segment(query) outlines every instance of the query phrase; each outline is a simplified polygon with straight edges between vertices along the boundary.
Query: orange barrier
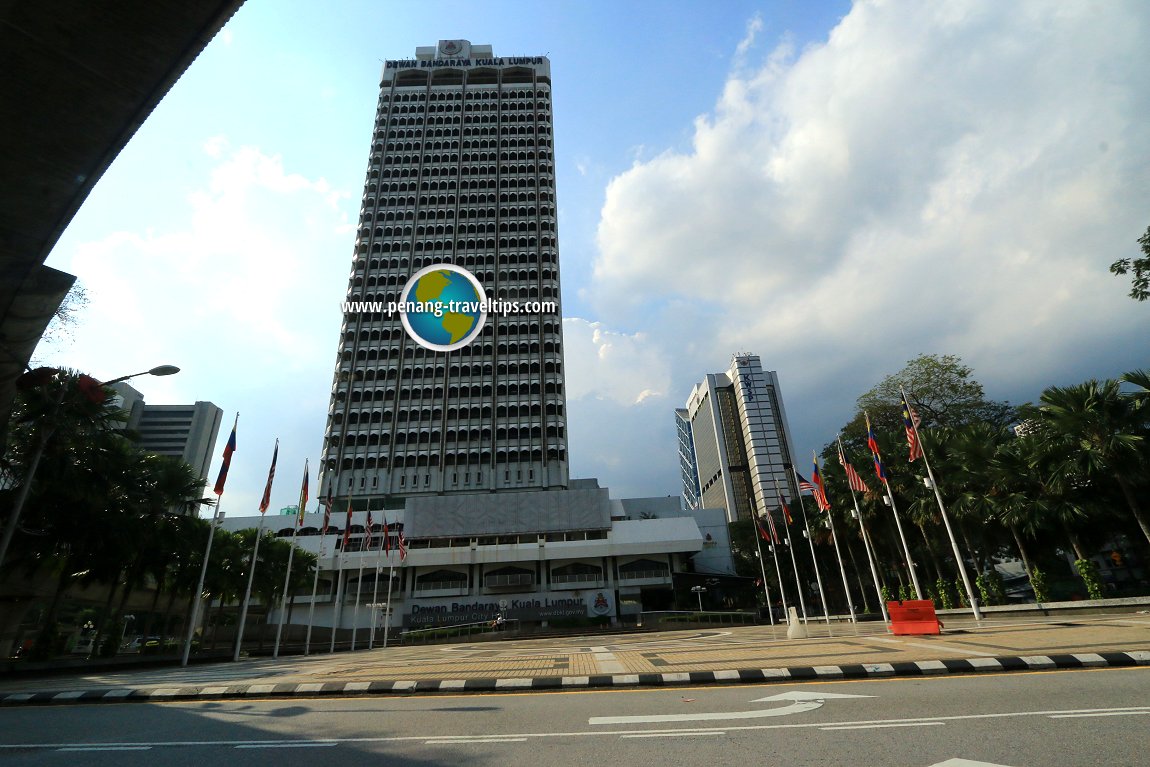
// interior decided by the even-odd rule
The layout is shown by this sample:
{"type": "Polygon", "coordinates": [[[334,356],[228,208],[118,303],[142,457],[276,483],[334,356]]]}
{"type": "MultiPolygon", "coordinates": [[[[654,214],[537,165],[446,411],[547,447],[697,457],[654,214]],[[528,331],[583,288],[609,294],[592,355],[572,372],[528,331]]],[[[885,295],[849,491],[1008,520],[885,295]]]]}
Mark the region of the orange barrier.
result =
{"type": "Polygon", "coordinates": [[[942,625],[937,617],[932,600],[906,600],[897,602],[888,602],[887,607],[891,622],[888,626],[894,635],[911,635],[940,634],[942,625]]]}

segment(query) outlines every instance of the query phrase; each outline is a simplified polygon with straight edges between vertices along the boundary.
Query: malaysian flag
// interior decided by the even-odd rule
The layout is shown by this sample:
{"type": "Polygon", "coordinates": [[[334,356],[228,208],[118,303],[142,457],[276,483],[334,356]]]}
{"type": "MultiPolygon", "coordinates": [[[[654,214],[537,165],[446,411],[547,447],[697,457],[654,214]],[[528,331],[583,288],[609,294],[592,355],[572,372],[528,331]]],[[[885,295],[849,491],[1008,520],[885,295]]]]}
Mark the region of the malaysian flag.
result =
{"type": "Polygon", "coordinates": [[[305,459],[305,471],[303,477],[298,508],[298,513],[297,526],[302,526],[304,518],[307,503],[309,496],[309,470],[308,459],[305,459]]]}
{"type": "Polygon", "coordinates": [[[869,492],[869,488],[863,479],[847,460],[840,442],[839,447],[839,457],[840,463],[843,467],[847,477],[850,488],[857,492],[869,492]]]}
{"type": "Polygon", "coordinates": [[[367,514],[366,523],[366,544],[365,548],[369,549],[372,547],[373,539],[372,531],[373,525],[373,518],[370,509],[367,514]]]}
{"type": "Polygon", "coordinates": [[[407,553],[406,543],[404,537],[402,527],[398,530],[397,545],[401,561],[405,560],[407,553]]]}
{"type": "Polygon", "coordinates": [[[903,397],[903,409],[902,414],[909,447],[909,456],[908,461],[913,462],[919,458],[923,457],[922,447],[917,434],[917,428],[919,421],[917,414],[909,405],[904,394],[903,397]]]}
{"type": "Polygon", "coordinates": [[[270,504],[270,496],[274,480],[276,465],[278,458],[278,438],[274,448],[272,461],[269,469],[269,473],[265,488],[259,507],[259,513],[264,514],[270,504]]]}
{"type": "Polygon", "coordinates": [[[885,482],[888,478],[883,464],[881,459],[881,455],[875,434],[869,421],[869,417],[864,414],[867,427],[867,438],[868,446],[872,453],[875,473],[878,479],[885,482]]]}
{"type": "Polygon", "coordinates": [[[218,496],[222,496],[227,476],[230,466],[232,455],[236,449],[236,430],[238,423],[238,412],[237,414],[229,438],[225,446],[223,454],[223,460],[214,489],[214,493],[218,496]]]}
{"type": "Polygon", "coordinates": [[[386,521],[386,517],[385,515],[383,526],[383,547],[385,555],[389,556],[391,547],[390,542],[390,532],[388,523],[386,521]]]}
{"type": "Polygon", "coordinates": [[[822,511],[829,511],[831,506],[825,492],[825,486],[819,469],[817,453],[814,456],[812,479],[816,487],[814,495],[818,508],[822,511]]]}

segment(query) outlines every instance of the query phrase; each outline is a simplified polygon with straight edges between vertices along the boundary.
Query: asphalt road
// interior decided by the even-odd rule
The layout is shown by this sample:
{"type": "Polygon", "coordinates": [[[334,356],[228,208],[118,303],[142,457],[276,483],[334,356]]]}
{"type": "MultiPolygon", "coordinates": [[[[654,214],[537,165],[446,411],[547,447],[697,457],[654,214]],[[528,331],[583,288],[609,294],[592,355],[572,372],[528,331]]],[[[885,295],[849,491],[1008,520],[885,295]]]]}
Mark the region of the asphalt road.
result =
{"type": "Polygon", "coordinates": [[[178,766],[237,761],[243,765],[285,767],[296,765],[484,765],[549,767],[615,764],[734,765],[873,765],[970,767],[979,763],[1015,767],[1143,767],[1150,762],[1150,667],[935,677],[863,681],[544,693],[123,704],[0,709],[0,761],[7,765],[178,766]]]}

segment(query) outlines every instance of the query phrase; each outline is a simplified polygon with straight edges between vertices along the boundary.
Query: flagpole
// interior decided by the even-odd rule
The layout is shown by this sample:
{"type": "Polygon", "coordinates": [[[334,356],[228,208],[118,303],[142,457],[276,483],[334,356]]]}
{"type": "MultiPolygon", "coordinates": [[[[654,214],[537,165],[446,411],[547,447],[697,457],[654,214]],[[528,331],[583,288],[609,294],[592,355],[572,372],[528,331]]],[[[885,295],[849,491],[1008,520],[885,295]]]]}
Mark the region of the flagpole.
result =
{"type": "MultiPolygon", "coordinates": [[[[382,540],[378,549],[374,583],[372,605],[372,616],[371,625],[369,633],[369,642],[368,646],[369,650],[373,649],[377,621],[375,612],[378,608],[378,579],[382,572],[382,562],[384,546],[382,540]]],[[[383,536],[388,535],[386,514],[383,519],[383,536]]]]}
{"type": "MultiPolygon", "coordinates": [[[[833,543],[843,582],[846,599],[852,623],[858,623],[853,604],[853,598],[847,578],[834,524],[832,508],[826,495],[825,484],[819,469],[817,453],[813,453],[813,480],[815,484],[815,498],[818,509],[826,512],[828,525],[830,529],[833,543]]],[[[796,480],[800,479],[796,472],[796,480]]]]}
{"type": "MultiPolygon", "coordinates": [[[[804,599],[803,590],[797,567],[797,561],[795,556],[790,523],[786,523],[787,509],[784,512],[784,520],[787,534],[785,541],[790,553],[798,597],[804,623],[809,621],[804,599]]],[[[776,493],[779,497],[780,502],[786,503],[781,495],[777,480],[774,481],[776,493]]]]}
{"type": "Polygon", "coordinates": [[[281,596],[280,613],[273,650],[273,659],[278,658],[281,638],[286,617],[289,586],[296,542],[300,526],[298,522],[293,531],[283,590],[281,596]]]}
{"type": "MultiPolygon", "coordinates": [[[[310,642],[313,626],[319,576],[321,567],[320,563],[324,549],[324,544],[329,523],[332,503],[331,486],[335,481],[329,477],[328,492],[324,506],[324,518],[317,556],[316,569],[313,579],[313,586],[309,610],[308,623],[305,639],[304,656],[308,656],[310,652],[310,642]]],[[[333,566],[334,564],[334,552],[333,554],[333,566]]]]}
{"type": "Polygon", "coordinates": [[[336,600],[332,624],[331,644],[329,652],[333,654],[335,649],[336,628],[342,622],[343,602],[342,594],[344,582],[342,564],[350,538],[350,531],[352,519],[352,503],[349,487],[348,507],[345,522],[344,534],[338,562],[339,566],[336,572],[337,581],[336,600]]]}
{"type": "Polygon", "coordinates": [[[759,524],[756,521],[755,541],[756,539],[756,554],[759,562],[762,579],[768,612],[770,625],[774,626],[773,608],[771,601],[770,593],[765,574],[765,569],[764,558],[761,549],[761,537],[759,524]]]}
{"type": "MultiPolygon", "coordinates": [[[[872,577],[884,623],[889,621],[887,610],[874,558],[872,554],[872,549],[861,510],[858,503],[855,489],[848,480],[848,487],[850,491],[856,516],[858,520],[872,577]]],[[[844,464],[845,470],[845,455],[840,439],[836,437],[839,449],[840,459],[844,464]]]]}
{"type": "Polygon", "coordinates": [[[203,600],[202,596],[215,532],[223,516],[221,509],[222,494],[218,498],[216,507],[213,511],[213,517],[210,524],[208,540],[204,555],[194,600],[191,617],[182,653],[181,666],[187,667],[195,630],[198,623],[201,604],[203,600]]]}
{"type": "Polygon", "coordinates": [[[242,604],[237,636],[233,657],[233,661],[238,661],[241,649],[246,618],[254,576],[259,545],[266,516],[266,511],[270,504],[270,497],[273,484],[278,456],[279,441],[277,437],[275,444],[267,481],[264,492],[259,505],[260,521],[249,569],[249,576],[245,594],[242,604]]]}
{"type": "Polygon", "coordinates": [[[281,634],[286,618],[292,566],[298,533],[303,525],[308,497],[309,475],[309,460],[305,458],[305,471],[301,488],[297,514],[294,526],[283,590],[281,597],[281,607],[275,642],[273,650],[273,658],[278,658],[281,634]]]}
{"type": "Polygon", "coordinates": [[[357,580],[357,585],[356,602],[353,611],[353,622],[350,648],[351,652],[355,650],[355,646],[358,623],[358,615],[362,592],[362,581],[363,565],[362,544],[363,540],[361,537],[361,547],[359,551],[359,562],[357,580]]]}
{"type": "Polygon", "coordinates": [[[322,532],[317,556],[316,569],[313,580],[313,588],[311,594],[311,601],[309,609],[308,622],[308,627],[306,632],[304,653],[305,657],[309,655],[310,649],[310,641],[312,632],[320,569],[320,561],[323,553],[326,534],[326,525],[322,532]]]}
{"type": "MultiPolygon", "coordinates": [[[[773,539],[769,547],[771,551],[775,566],[780,592],[785,621],[789,624],[790,617],[788,605],[785,594],[785,589],[781,573],[781,568],[778,559],[777,553],[778,537],[771,520],[771,528],[773,539]]],[[[770,520],[770,511],[765,512],[768,516],[768,520],[770,520]]]]}
{"type": "MultiPolygon", "coordinates": [[[[918,600],[923,600],[922,591],[919,582],[915,564],[911,555],[898,512],[896,503],[887,478],[885,476],[885,468],[880,479],[886,491],[886,495],[894,517],[913,586],[918,600]]],[[[869,417],[864,412],[868,429],[868,441],[873,433],[869,421],[869,417]]]]}
{"type": "Polygon", "coordinates": [[[331,634],[330,639],[329,654],[334,654],[335,649],[336,631],[342,618],[342,599],[343,583],[342,566],[343,552],[341,548],[337,557],[333,552],[333,566],[336,578],[336,589],[335,602],[333,605],[331,634]]]}
{"type": "MultiPolygon", "coordinates": [[[[209,534],[192,607],[192,612],[181,658],[181,667],[187,666],[195,629],[199,620],[199,614],[215,531],[224,517],[221,510],[222,497],[232,455],[236,448],[236,433],[238,425],[239,412],[237,411],[229,438],[224,450],[223,460],[214,490],[217,495],[217,501],[209,528],[209,534]]],[[[9,522],[14,525],[14,519],[9,522]]]]}
{"type": "Polygon", "coordinates": [[[260,523],[258,528],[251,558],[249,562],[249,575],[241,610],[233,655],[233,662],[237,662],[239,659],[249,603],[260,542],[265,518],[264,514],[261,514],[260,523]]]}
{"type": "Polygon", "coordinates": [[[390,622],[392,589],[395,565],[388,551],[389,569],[388,589],[385,612],[386,616],[385,620],[383,646],[385,650],[388,646],[390,622]]]}
{"type": "Polygon", "coordinates": [[[961,554],[951,526],[948,514],[943,502],[937,482],[934,476],[914,418],[910,410],[909,401],[905,392],[900,388],[906,413],[910,421],[910,425],[918,442],[920,450],[928,475],[944,524],[968,598],[975,620],[982,620],[982,614],[977,602],[967,570],[964,559],[961,554]]]}
{"type": "MultiPolygon", "coordinates": [[[[820,597],[824,613],[824,619],[828,626],[830,625],[829,613],[823,585],[816,558],[814,546],[808,519],[805,509],[805,503],[802,498],[801,490],[798,495],[804,523],[805,532],[809,545],[820,597]]],[[[797,486],[799,482],[797,472],[792,464],[792,471],[797,486]]],[[[847,596],[849,604],[850,596],[848,592],[847,596]]]]}

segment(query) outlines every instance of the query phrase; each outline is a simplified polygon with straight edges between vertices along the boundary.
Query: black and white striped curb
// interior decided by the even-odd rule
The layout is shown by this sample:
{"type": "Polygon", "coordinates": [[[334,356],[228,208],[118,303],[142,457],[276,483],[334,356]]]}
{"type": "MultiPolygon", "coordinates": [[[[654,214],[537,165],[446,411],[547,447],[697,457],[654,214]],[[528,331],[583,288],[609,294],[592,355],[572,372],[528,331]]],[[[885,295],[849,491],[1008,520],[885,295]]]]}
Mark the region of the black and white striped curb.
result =
{"type": "Polygon", "coordinates": [[[698,684],[796,682],[836,679],[858,679],[994,672],[1092,668],[1150,666],[1150,651],[1086,653],[885,663],[877,663],[670,673],[441,680],[401,680],[282,684],[221,685],[197,687],[118,688],[97,690],[9,693],[0,697],[0,706],[54,705],[84,703],[145,702],[263,698],[313,698],[331,696],[403,695],[426,693],[450,693],[565,690],[596,688],[681,686],[698,684]]]}

